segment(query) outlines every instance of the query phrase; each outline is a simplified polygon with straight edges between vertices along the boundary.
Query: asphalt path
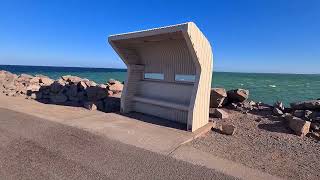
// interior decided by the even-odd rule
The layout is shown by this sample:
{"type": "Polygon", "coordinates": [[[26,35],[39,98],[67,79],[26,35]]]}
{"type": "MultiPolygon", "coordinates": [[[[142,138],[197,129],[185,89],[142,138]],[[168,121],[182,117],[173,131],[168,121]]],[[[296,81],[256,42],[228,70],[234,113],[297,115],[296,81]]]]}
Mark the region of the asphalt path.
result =
{"type": "Polygon", "coordinates": [[[0,108],[0,179],[34,179],[64,179],[68,180],[73,179],[81,180],[100,179],[195,179],[235,179],[208,168],[177,160],[171,157],[155,153],[109,139],[101,135],[92,133],[81,129],[64,125],[44,119],[5,109],[0,108]]]}

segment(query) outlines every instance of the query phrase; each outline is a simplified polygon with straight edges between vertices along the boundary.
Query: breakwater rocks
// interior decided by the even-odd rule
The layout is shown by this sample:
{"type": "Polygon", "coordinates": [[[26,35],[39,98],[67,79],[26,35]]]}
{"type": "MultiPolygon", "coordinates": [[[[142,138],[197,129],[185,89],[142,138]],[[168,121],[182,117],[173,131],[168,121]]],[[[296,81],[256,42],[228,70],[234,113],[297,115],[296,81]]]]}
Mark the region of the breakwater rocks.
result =
{"type": "Polygon", "coordinates": [[[291,129],[293,133],[297,135],[302,136],[308,135],[320,140],[320,99],[291,103],[289,107],[285,107],[283,103],[279,101],[274,103],[274,105],[270,105],[260,102],[255,102],[251,100],[248,100],[249,96],[249,91],[244,89],[238,89],[227,91],[223,88],[212,88],[211,92],[210,101],[210,116],[214,118],[224,119],[228,119],[229,117],[228,113],[223,109],[227,109],[239,111],[245,114],[249,113],[256,114],[263,116],[271,117],[276,117],[282,121],[283,121],[287,128],[291,129]]]}
{"type": "Polygon", "coordinates": [[[63,76],[57,80],[50,79],[49,77],[41,75],[34,76],[26,74],[17,75],[6,71],[0,71],[0,91],[8,96],[21,96],[29,99],[33,99],[43,103],[83,107],[92,110],[98,109],[98,110],[106,112],[120,111],[120,98],[123,86],[121,82],[111,79],[105,84],[98,84],[87,79],[83,79],[79,77],[67,75],[68,76],[63,76]]]}

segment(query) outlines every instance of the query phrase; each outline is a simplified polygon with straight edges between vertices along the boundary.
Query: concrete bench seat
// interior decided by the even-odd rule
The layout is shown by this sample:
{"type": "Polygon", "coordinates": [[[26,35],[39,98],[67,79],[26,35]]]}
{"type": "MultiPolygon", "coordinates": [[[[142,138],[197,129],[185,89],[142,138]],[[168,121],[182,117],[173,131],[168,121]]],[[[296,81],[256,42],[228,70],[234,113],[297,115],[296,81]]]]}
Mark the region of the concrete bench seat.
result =
{"type": "Polygon", "coordinates": [[[159,106],[163,106],[164,107],[178,109],[176,110],[188,111],[188,105],[184,104],[180,104],[176,103],[163,100],[155,99],[144,97],[135,96],[134,98],[133,96],[133,101],[136,101],[144,103],[151,104],[159,106]]]}

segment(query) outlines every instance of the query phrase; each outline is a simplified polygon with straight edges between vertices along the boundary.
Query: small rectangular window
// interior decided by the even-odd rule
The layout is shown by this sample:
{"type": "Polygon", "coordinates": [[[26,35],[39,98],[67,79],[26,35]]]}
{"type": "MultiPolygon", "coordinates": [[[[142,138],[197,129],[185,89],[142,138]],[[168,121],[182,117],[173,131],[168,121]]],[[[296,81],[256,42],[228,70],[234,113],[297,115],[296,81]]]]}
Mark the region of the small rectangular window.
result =
{"type": "Polygon", "coordinates": [[[195,75],[190,75],[176,74],[175,77],[175,81],[190,82],[195,82],[195,75]]]}
{"type": "Polygon", "coordinates": [[[162,73],[144,73],[144,79],[149,79],[160,80],[164,80],[164,74],[162,73]]]}

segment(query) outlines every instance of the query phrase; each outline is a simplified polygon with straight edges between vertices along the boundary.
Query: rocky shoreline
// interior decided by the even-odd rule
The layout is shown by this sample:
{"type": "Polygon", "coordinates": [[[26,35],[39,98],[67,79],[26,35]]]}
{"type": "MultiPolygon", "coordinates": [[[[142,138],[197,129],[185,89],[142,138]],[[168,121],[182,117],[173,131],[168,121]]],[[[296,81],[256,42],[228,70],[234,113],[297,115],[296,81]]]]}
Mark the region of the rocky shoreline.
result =
{"type": "Polygon", "coordinates": [[[27,99],[33,99],[43,103],[81,107],[81,106],[90,110],[99,110],[105,112],[112,112],[120,110],[120,98],[124,83],[111,79],[104,84],[98,84],[93,81],[74,76],[67,75],[55,80],[43,75],[38,75],[34,76],[26,74],[17,75],[6,71],[0,71],[0,92],[8,96],[21,96],[27,99]]]}
{"type": "MultiPolygon", "coordinates": [[[[244,114],[250,113],[255,114],[263,113],[265,111],[271,112],[272,115],[280,118],[284,121],[288,128],[292,130],[294,134],[301,136],[308,135],[320,140],[320,100],[311,100],[300,102],[291,103],[289,107],[285,107],[282,102],[279,101],[274,103],[274,105],[270,105],[260,102],[256,102],[248,100],[249,96],[249,90],[242,89],[238,89],[227,91],[223,88],[212,88],[211,92],[210,101],[210,116],[214,118],[227,119],[229,116],[227,112],[222,109],[224,108],[241,112],[244,114]]],[[[237,128],[231,124],[224,124],[217,129],[222,133],[230,135],[234,134],[237,128]]]]}
{"type": "MultiPolygon", "coordinates": [[[[105,112],[116,112],[120,110],[120,98],[123,87],[123,83],[113,79],[111,79],[104,84],[98,84],[93,81],[75,76],[65,75],[55,80],[43,75],[33,75],[24,74],[18,75],[2,70],[0,73],[0,92],[8,96],[21,96],[29,99],[33,99],[46,104],[54,104],[81,107],[91,110],[99,110],[105,112]]],[[[265,112],[271,112],[274,116],[282,118],[290,129],[297,135],[302,136],[308,135],[320,139],[320,100],[314,100],[292,103],[290,107],[285,107],[282,102],[275,102],[273,106],[260,102],[255,102],[249,99],[249,90],[242,89],[238,89],[227,91],[223,88],[212,88],[210,99],[210,117],[220,119],[228,119],[229,115],[224,109],[238,111],[244,114],[250,113],[257,114],[265,112]]],[[[233,135],[237,128],[231,124],[224,124],[217,129],[224,134],[233,135]]]]}

